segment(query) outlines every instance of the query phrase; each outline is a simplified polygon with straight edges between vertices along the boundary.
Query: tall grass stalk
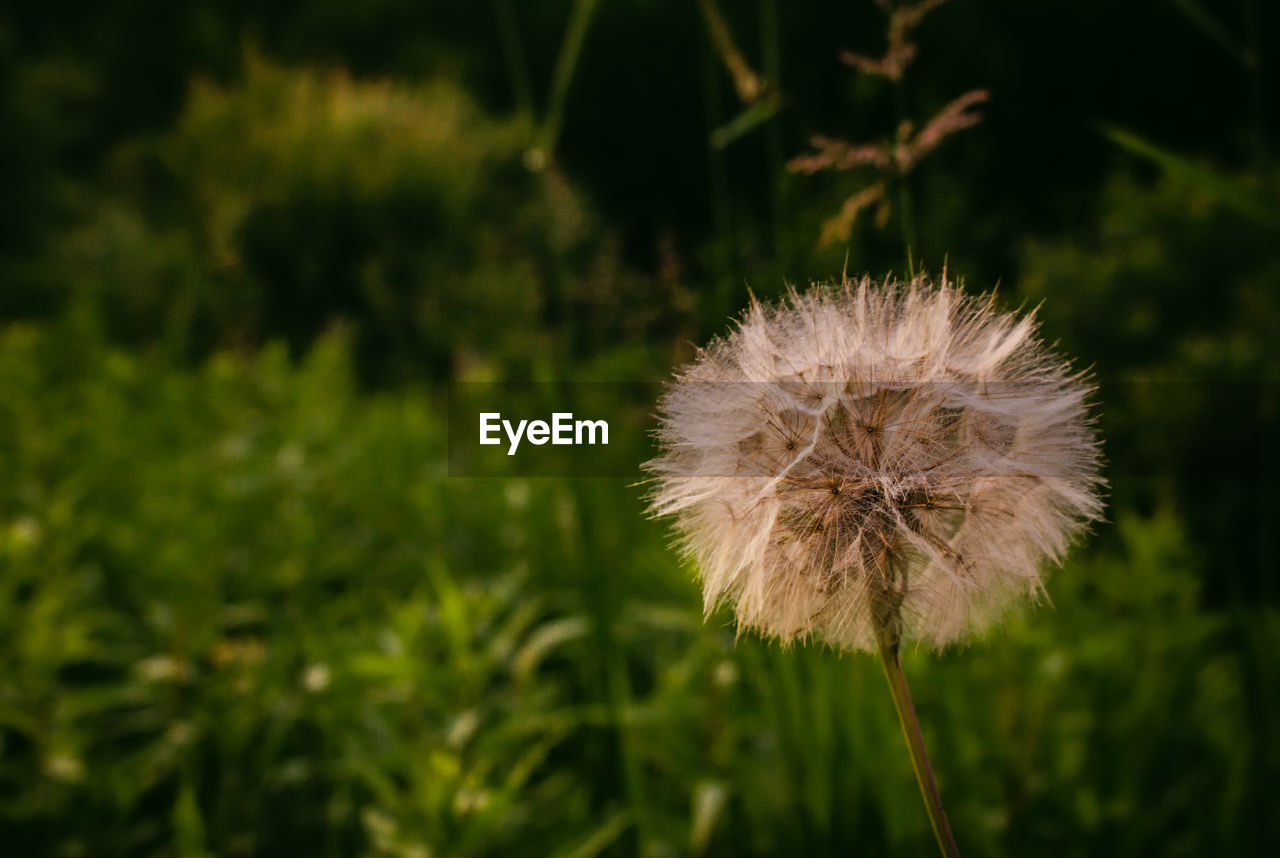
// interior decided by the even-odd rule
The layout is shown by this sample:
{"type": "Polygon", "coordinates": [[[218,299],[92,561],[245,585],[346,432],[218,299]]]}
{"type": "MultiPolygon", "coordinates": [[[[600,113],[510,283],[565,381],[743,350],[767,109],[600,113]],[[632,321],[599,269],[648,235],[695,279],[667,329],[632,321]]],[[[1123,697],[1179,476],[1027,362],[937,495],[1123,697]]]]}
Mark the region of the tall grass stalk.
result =
{"type": "Polygon", "coordinates": [[[563,124],[563,117],[568,95],[587,30],[596,5],[596,0],[577,0],[573,8],[553,74],[550,94],[539,142],[542,153],[547,160],[553,156],[563,124]]]}
{"type": "Polygon", "coordinates": [[[534,116],[533,89],[529,75],[523,46],[514,12],[511,6],[511,0],[491,0],[495,21],[507,66],[514,100],[518,111],[522,114],[530,117],[534,116]]]}
{"type": "MultiPolygon", "coordinates": [[[[713,241],[710,256],[714,286],[713,305],[707,317],[717,319],[731,311],[733,286],[734,242],[733,207],[729,186],[727,158],[723,148],[708,144],[708,194],[711,212],[713,241]]],[[[708,137],[720,126],[722,119],[720,71],[720,62],[714,49],[704,55],[703,70],[703,87],[708,119],[708,137]]]]}
{"type": "MultiPolygon", "coordinates": [[[[907,277],[915,277],[913,255],[918,256],[920,252],[915,225],[915,217],[909,171],[898,169],[894,182],[897,188],[899,219],[907,277]]],[[[898,127],[909,121],[908,94],[903,76],[899,75],[893,82],[898,127]]]]}
{"type": "MultiPolygon", "coordinates": [[[[773,221],[774,254],[784,269],[789,268],[791,263],[789,232],[789,209],[788,202],[790,177],[786,169],[786,159],[784,152],[783,126],[779,113],[775,113],[769,121],[766,134],[773,221]]],[[[781,91],[781,60],[780,29],[777,0],[759,0],[759,13],[763,70],[766,80],[777,90],[781,91]]]]}

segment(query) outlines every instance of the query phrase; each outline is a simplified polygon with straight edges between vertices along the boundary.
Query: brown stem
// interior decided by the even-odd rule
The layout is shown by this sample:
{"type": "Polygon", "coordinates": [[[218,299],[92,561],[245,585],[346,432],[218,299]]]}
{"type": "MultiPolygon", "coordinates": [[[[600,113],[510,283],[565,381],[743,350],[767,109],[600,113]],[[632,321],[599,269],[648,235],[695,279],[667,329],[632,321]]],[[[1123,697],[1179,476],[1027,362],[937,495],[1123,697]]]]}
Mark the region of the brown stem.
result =
{"type": "Polygon", "coordinates": [[[931,765],[929,761],[919,723],[899,657],[899,617],[896,610],[892,613],[876,611],[876,632],[879,651],[899,719],[909,750],[914,770],[932,827],[942,855],[948,858],[959,858],[960,854],[946,815],[931,765]]]}

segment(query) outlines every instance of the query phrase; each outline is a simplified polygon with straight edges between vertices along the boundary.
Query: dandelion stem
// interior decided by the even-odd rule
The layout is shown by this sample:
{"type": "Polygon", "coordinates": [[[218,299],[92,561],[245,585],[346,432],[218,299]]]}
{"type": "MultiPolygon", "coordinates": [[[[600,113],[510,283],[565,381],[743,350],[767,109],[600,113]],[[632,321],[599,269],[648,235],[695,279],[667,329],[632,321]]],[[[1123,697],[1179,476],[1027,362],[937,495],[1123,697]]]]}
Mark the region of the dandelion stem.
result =
{"type": "Polygon", "coordinates": [[[914,706],[900,661],[899,651],[898,618],[893,616],[876,621],[876,633],[879,652],[902,729],[907,743],[915,773],[932,827],[942,855],[948,858],[959,858],[960,854],[949,824],[926,749],[914,706]]]}

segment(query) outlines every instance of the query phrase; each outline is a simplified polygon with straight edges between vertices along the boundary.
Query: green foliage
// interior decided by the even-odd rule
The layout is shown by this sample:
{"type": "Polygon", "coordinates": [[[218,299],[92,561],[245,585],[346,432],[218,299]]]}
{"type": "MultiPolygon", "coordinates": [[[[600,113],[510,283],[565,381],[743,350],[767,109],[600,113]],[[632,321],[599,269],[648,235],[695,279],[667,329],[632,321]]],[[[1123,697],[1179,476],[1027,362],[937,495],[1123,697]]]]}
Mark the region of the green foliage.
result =
{"type": "MultiPolygon", "coordinates": [[[[1090,362],[1106,361],[1108,373],[1163,378],[1280,380],[1280,365],[1269,345],[1277,334],[1277,299],[1270,285],[1276,280],[1278,263],[1269,251],[1276,239],[1274,228],[1238,213],[1234,188],[1260,198],[1280,184],[1277,174],[1203,181],[1196,175],[1172,174],[1151,185],[1119,173],[1111,177],[1097,201],[1098,216],[1073,233],[1025,242],[1020,291],[1032,300],[1046,300],[1041,312],[1046,324],[1063,338],[1064,348],[1090,362]]],[[[1271,216],[1280,217],[1280,207],[1274,207],[1271,216]]]]}
{"type": "MultiPolygon", "coordinates": [[[[783,167],[813,132],[855,137],[898,120],[838,64],[841,50],[877,51],[881,17],[872,5],[722,4],[748,60],[777,82],[786,99],[725,149],[708,151],[708,135],[743,109],[711,54],[695,10],[651,2],[598,4],[579,41],[565,39],[568,4],[392,3],[370,6],[105,3],[72,16],[57,5],[25,4],[0,20],[0,234],[0,849],[19,855],[713,856],[926,854],[931,838],[882,675],[872,658],[736,638],[727,614],[701,618],[693,570],[678,568],[663,527],[643,519],[640,489],[611,480],[447,478],[444,379],[661,379],[748,299],[812,278],[901,267],[893,229],[856,232],[850,249],[814,252],[820,222],[853,188],[789,181],[783,167]],[[559,137],[552,160],[533,150],[539,115],[559,137]]],[[[1280,770],[1275,425],[1280,415],[1275,193],[1256,19],[1102,3],[994,4],[971,0],[939,8],[896,109],[910,113],[972,86],[993,91],[987,119],[916,176],[917,260],[1042,306],[1043,331],[1098,374],[1114,518],[1048,583],[1052,599],[963,651],[905,659],[945,799],[966,855],[1263,855],[1280,836],[1269,802],[1280,770]],[[1118,158],[1162,173],[1154,182],[1114,168],[1118,158]],[[1098,116],[1147,136],[1093,133],[1098,116]],[[1107,61],[1079,63],[1082,42],[1107,61]]]]}
{"type": "Polygon", "coordinates": [[[108,333],[119,343],[161,343],[175,356],[201,356],[218,346],[251,344],[282,336],[297,355],[331,324],[342,319],[353,326],[362,376],[377,382],[445,373],[456,360],[495,359],[502,362],[540,347],[540,328],[527,320],[552,317],[563,284],[549,257],[582,249],[592,227],[573,190],[556,172],[530,173],[520,161],[532,131],[519,122],[490,120],[458,84],[442,80],[416,86],[354,80],[342,72],[286,71],[254,59],[238,87],[196,83],[175,128],[162,139],[127,145],[115,153],[108,192],[88,199],[82,222],[59,237],[49,252],[50,286],[103,319],[108,333]]]}
{"type": "Polygon", "coordinates": [[[1111,179],[1098,202],[1099,216],[1073,234],[1025,242],[1020,293],[1038,303],[1045,328],[1062,339],[1064,351],[1090,366],[1101,382],[1101,428],[1112,463],[1117,504],[1147,507],[1174,498],[1198,545],[1213,545],[1213,574],[1206,578],[1208,595],[1217,601],[1259,596],[1275,600],[1274,561],[1280,542],[1274,527],[1277,466],[1273,440],[1280,431],[1280,364],[1274,344],[1280,336],[1279,264],[1273,252],[1275,228],[1240,214],[1233,195],[1243,192],[1262,200],[1280,179],[1275,173],[1202,180],[1206,168],[1187,167],[1146,186],[1122,174],[1111,179]]]}
{"type": "Polygon", "coordinates": [[[340,71],[288,70],[251,58],[242,83],[228,88],[197,81],[174,128],[160,138],[132,142],[115,150],[102,188],[84,192],[77,223],[54,235],[37,266],[49,303],[70,309],[118,344],[154,348],[179,360],[201,359],[218,348],[253,346],[282,338],[296,357],[335,323],[349,326],[361,382],[376,386],[470,372],[529,375],[528,355],[589,354],[672,321],[682,286],[673,280],[655,282],[624,267],[617,242],[602,231],[578,193],[556,168],[530,169],[525,163],[533,132],[521,119],[491,119],[457,83],[441,79],[418,85],[356,80],[340,71]]]}
{"type": "MultiPolygon", "coordinates": [[[[888,696],[874,659],[735,639],[723,614],[703,623],[687,571],[675,567],[661,528],[641,522],[634,490],[592,481],[459,480],[443,476],[443,425],[429,391],[359,394],[346,339],[328,336],[297,366],[279,346],[247,359],[222,352],[194,371],[86,343],[67,352],[61,330],[11,326],[0,339],[0,466],[8,476],[0,503],[0,825],[27,854],[272,854],[283,850],[342,855],[657,854],[750,855],[924,852],[929,836],[888,696]]],[[[1055,608],[1034,610],[976,647],[944,656],[906,659],[956,829],[972,854],[1221,853],[1248,847],[1247,796],[1265,777],[1260,736],[1249,731],[1249,683],[1226,637],[1229,621],[1199,607],[1196,560],[1176,519],[1165,511],[1149,518],[1126,513],[1109,548],[1081,558],[1050,580],[1055,608]]],[[[1277,677],[1260,638],[1253,654],[1265,686],[1277,677]]]]}
{"type": "MultiPolygon", "coordinates": [[[[352,388],[348,351],[342,340],[327,340],[296,370],[279,347],[248,361],[220,354],[196,374],[181,373],[114,351],[82,364],[61,359],[55,333],[11,327],[0,345],[3,411],[4,529],[0,714],[5,826],[20,832],[31,853],[130,854],[158,851],[241,854],[299,848],[345,854],[345,844],[366,840],[395,853],[406,818],[417,841],[458,854],[491,853],[549,819],[526,793],[511,807],[564,727],[556,679],[540,674],[529,631],[549,609],[521,597],[526,578],[500,528],[488,533],[507,505],[499,487],[443,486],[442,428],[424,397],[360,400],[352,388]],[[465,561],[466,580],[451,578],[465,561]]],[[[547,785],[548,798],[562,794],[571,782],[547,785]]]]}

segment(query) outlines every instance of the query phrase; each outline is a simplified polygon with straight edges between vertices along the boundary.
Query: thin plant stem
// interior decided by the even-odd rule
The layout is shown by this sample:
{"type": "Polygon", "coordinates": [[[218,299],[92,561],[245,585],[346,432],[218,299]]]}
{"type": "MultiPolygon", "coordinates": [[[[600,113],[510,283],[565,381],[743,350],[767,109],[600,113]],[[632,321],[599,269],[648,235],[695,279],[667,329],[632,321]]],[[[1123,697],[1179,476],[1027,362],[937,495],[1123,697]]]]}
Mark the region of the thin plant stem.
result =
{"type": "Polygon", "coordinates": [[[542,129],[540,143],[542,151],[548,160],[553,157],[562,127],[566,102],[586,33],[596,5],[596,0],[577,0],[573,8],[553,73],[550,95],[542,129]]]}
{"type": "MultiPolygon", "coordinates": [[[[789,174],[785,167],[783,128],[779,115],[775,114],[769,121],[767,131],[767,142],[769,161],[769,175],[772,194],[772,205],[774,252],[785,269],[790,269],[789,234],[787,229],[788,217],[788,196],[789,174]]],[[[774,88],[781,88],[781,56],[777,0],[759,0],[759,13],[764,75],[774,88]]]]}
{"type": "Polygon", "coordinates": [[[900,223],[908,276],[915,277],[913,254],[917,248],[911,192],[908,183],[910,178],[906,175],[899,175],[896,181],[898,190],[900,223]]]}
{"type": "MultiPolygon", "coordinates": [[[[727,159],[723,149],[713,145],[707,147],[708,161],[709,196],[712,219],[712,251],[710,255],[714,286],[714,305],[712,311],[716,318],[733,311],[732,289],[733,285],[734,237],[732,218],[733,208],[729,190],[727,159]]],[[[721,108],[722,98],[719,66],[713,53],[705,57],[703,75],[705,105],[709,121],[708,136],[721,124],[723,112],[721,108]]]]}
{"type": "Polygon", "coordinates": [[[941,854],[947,858],[959,858],[960,854],[949,824],[926,749],[922,733],[900,660],[896,618],[876,624],[878,649],[903,733],[907,743],[916,777],[941,854]]]}
{"type": "Polygon", "coordinates": [[[1257,0],[1249,0],[1245,4],[1246,37],[1247,41],[1245,56],[1250,79],[1249,87],[1253,111],[1253,130],[1256,162],[1259,170],[1266,170],[1269,162],[1267,138],[1266,106],[1268,102],[1265,94],[1266,86],[1266,77],[1264,71],[1264,60],[1259,33],[1260,28],[1257,0]]]}
{"type": "Polygon", "coordinates": [[[518,111],[531,118],[534,114],[532,86],[529,76],[519,29],[510,0],[491,0],[495,20],[510,79],[514,101],[518,111]]]}
{"type": "MultiPolygon", "coordinates": [[[[915,225],[915,214],[910,183],[909,171],[898,171],[894,181],[898,194],[898,203],[902,242],[909,276],[914,277],[912,256],[919,255],[915,225]]],[[[907,95],[904,83],[900,77],[894,82],[895,100],[900,126],[907,118],[907,95]]]]}
{"type": "Polygon", "coordinates": [[[732,78],[739,98],[746,106],[756,102],[766,90],[765,84],[750,66],[734,41],[729,26],[713,0],[699,0],[699,5],[704,17],[713,46],[732,78]]]}

